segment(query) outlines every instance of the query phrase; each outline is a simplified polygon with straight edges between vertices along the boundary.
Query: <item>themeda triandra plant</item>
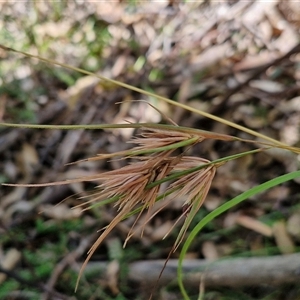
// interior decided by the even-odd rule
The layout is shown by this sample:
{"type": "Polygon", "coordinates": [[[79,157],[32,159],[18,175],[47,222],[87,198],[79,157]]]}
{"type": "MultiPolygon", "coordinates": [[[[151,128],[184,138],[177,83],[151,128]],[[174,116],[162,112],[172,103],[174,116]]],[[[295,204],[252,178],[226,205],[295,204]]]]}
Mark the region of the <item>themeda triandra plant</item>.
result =
{"type": "Polygon", "coordinates": [[[141,124],[141,133],[129,142],[135,145],[132,149],[108,154],[101,154],[86,160],[92,160],[121,158],[128,161],[127,165],[119,169],[105,172],[91,176],[58,182],[42,184],[30,184],[24,186],[47,186],[57,184],[66,184],[83,181],[95,181],[99,183],[94,193],[90,195],[88,199],[83,199],[83,203],[78,206],[85,210],[106,203],[114,203],[117,208],[117,213],[113,220],[107,226],[91,248],[80,272],[80,277],[84,268],[97,248],[117,224],[135,212],[137,213],[136,220],[128,234],[125,244],[134,232],[134,226],[143,212],[147,211],[143,226],[158,212],[152,209],[156,201],[162,200],[168,195],[168,200],[165,205],[179,197],[186,197],[182,213],[179,219],[185,217],[183,225],[174,244],[173,250],[175,251],[181,242],[193,218],[203,203],[208,192],[216,170],[224,161],[211,162],[202,158],[186,156],[184,149],[181,155],[173,155],[174,151],[183,147],[190,147],[208,138],[229,141],[237,139],[231,136],[211,133],[199,130],[170,125],[157,125],[141,124]],[[167,181],[171,182],[165,191],[160,190],[161,184],[167,181]]]}
{"type": "MultiPolygon", "coordinates": [[[[139,128],[143,131],[140,136],[130,142],[137,145],[130,150],[110,154],[100,155],[89,160],[121,158],[130,160],[126,166],[116,171],[110,171],[100,174],[66,181],[33,185],[28,184],[22,186],[45,186],[84,181],[99,181],[99,185],[93,195],[82,203],[82,209],[87,209],[91,207],[108,203],[115,203],[117,210],[117,215],[105,229],[90,250],[80,272],[79,277],[91,256],[103,240],[115,226],[125,218],[134,214],[138,214],[125,242],[132,236],[135,224],[145,210],[147,214],[144,223],[145,225],[157,212],[151,210],[156,201],[163,200],[169,195],[168,200],[172,201],[176,198],[184,195],[187,200],[183,207],[183,211],[179,218],[184,218],[184,222],[172,250],[176,249],[182,241],[189,225],[205,199],[217,168],[228,161],[266,149],[258,149],[222,158],[212,162],[201,158],[186,156],[184,150],[181,155],[174,155],[174,150],[183,147],[190,147],[206,139],[218,139],[226,141],[238,140],[244,142],[260,144],[266,147],[275,147],[299,154],[300,149],[296,147],[291,147],[269,137],[224,119],[155,94],[112,79],[61,63],[0,45],[1,50],[12,51],[53,65],[57,65],[83,74],[90,75],[111,83],[174,105],[232,127],[264,140],[269,143],[259,142],[211,132],[171,125],[149,124],[118,124],[86,125],[41,125],[0,123],[0,126],[26,128],[64,129],[68,130],[85,129],[126,128],[139,128]],[[160,185],[167,181],[171,182],[165,191],[160,191],[160,185]]],[[[300,171],[296,171],[275,178],[243,193],[222,205],[210,213],[197,224],[185,242],[180,255],[178,271],[178,282],[184,299],[189,299],[183,285],[182,276],[182,262],[189,246],[193,239],[206,224],[222,213],[250,197],[277,185],[300,176],[300,171]]]]}
{"type": "MultiPolygon", "coordinates": [[[[185,220],[184,224],[174,245],[176,249],[180,243],[193,217],[199,209],[207,194],[216,170],[217,164],[212,164],[207,160],[199,158],[182,155],[172,156],[172,154],[175,150],[183,146],[191,146],[204,140],[206,137],[196,131],[192,133],[186,132],[179,127],[173,126],[172,130],[143,127],[140,136],[130,141],[136,145],[133,149],[106,155],[100,155],[92,159],[98,159],[120,157],[120,155],[125,159],[130,158],[134,160],[130,162],[125,166],[120,169],[106,172],[99,175],[97,179],[102,183],[98,186],[98,190],[92,197],[88,205],[103,201],[115,202],[115,204],[118,208],[118,213],[116,216],[106,228],[89,251],[88,256],[83,265],[83,269],[96,249],[114,227],[138,207],[139,211],[134,226],[144,210],[148,210],[143,226],[158,212],[150,212],[156,201],[172,194],[172,198],[176,198],[183,195],[188,196],[182,216],[187,216],[185,220]],[[173,179],[173,181],[165,191],[160,192],[160,184],[167,180],[173,179]],[[193,171],[196,167],[203,166],[200,170],[193,171]]],[[[133,233],[134,227],[129,232],[125,244],[133,233]]],[[[232,137],[223,135],[222,139],[232,139],[232,137]]]]}

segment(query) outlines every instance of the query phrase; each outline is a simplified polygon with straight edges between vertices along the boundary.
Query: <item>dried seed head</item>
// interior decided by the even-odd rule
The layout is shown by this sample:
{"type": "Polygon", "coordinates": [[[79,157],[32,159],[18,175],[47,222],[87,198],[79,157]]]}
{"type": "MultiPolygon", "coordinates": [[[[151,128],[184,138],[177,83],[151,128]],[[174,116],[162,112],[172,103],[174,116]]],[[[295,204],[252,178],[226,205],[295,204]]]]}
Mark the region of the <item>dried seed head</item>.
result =
{"type": "MultiPolygon", "coordinates": [[[[207,187],[207,183],[210,186],[211,181],[215,175],[216,167],[215,165],[209,165],[197,171],[189,173],[181,177],[170,185],[168,189],[178,189],[173,193],[174,197],[179,197],[188,196],[185,204],[189,204],[193,202],[193,199],[201,194],[202,195],[203,188],[207,187]]],[[[210,164],[210,161],[202,158],[183,156],[179,163],[175,165],[173,171],[176,172],[184,171],[198,167],[202,165],[210,164]]]]}
{"type": "MultiPolygon", "coordinates": [[[[81,269],[79,276],[80,277],[82,272],[92,255],[98,247],[115,226],[120,222],[139,205],[141,206],[141,211],[137,217],[133,226],[135,225],[141,214],[146,209],[150,209],[154,204],[157,198],[159,191],[159,184],[151,188],[147,188],[147,185],[157,180],[159,180],[167,176],[177,162],[177,158],[168,157],[172,151],[167,151],[141,158],[141,160],[128,165],[120,169],[107,172],[99,175],[99,180],[104,181],[98,188],[101,190],[97,194],[94,201],[102,201],[108,199],[116,199],[116,204],[118,207],[118,214],[105,229],[90,249],[87,257],[81,269]]],[[[126,241],[132,236],[132,229],[128,234],[126,241]]],[[[146,220],[150,220],[151,216],[147,216],[146,220]]]]}
{"type": "MultiPolygon", "coordinates": [[[[138,145],[132,149],[107,155],[101,155],[93,159],[111,158],[119,156],[135,158],[136,161],[125,166],[120,169],[106,172],[98,176],[98,180],[102,182],[97,189],[101,190],[95,193],[95,199],[91,199],[87,204],[89,205],[94,202],[108,201],[110,202],[115,201],[115,205],[118,206],[118,214],[104,230],[89,251],[86,259],[82,266],[79,277],[91,257],[97,248],[116,225],[129,215],[139,205],[140,211],[129,233],[125,242],[133,235],[133,228],[144,210],[148,209],[143,227],[152,217],[150,210],[157,200],[159,192],[160,185],[149,185],[152,183],[163,179],[173,171],[177,172],[195,167],[210,162],[200,158],[178,156],[176,157],[170,157],[171,153],[175,150],[180,147],[191,145],[202,141],[204,137],[200,135],[194,135],[187,132],[173,129],[171,130],[164,130],[155,128],[145,127],[140,136],[130,142],[138,145]]],[[[174,197],[179,197],[188,194],[187,207],[190,212],[176,241],[174,246],[178,247],[193,217],[202,204],[207,194],[212,179],[215,173],[215,166],[210,166],[195,172],[184,175],[171,184],[167,192],[174,190],[174,197]]]]}
{"type": "MultiPolygon", "coordinates": [[[[171,198],[175,198],[188,197],[184,204],[184,209],[182,215],[178,218],[186,217],[183,225],[179,233],[174,245],[174,251],[177,249],[183,238],[192,220],[196,214],[199,210],[205,200],[215,174],[217,166],[210,164],[197,171],[187,174],[181,177],[170,185],[167,191],[167,193],[169,189],[170,191],[174,190],[171,198]]],[[[174,171],[182,171],[193,168],[210,163],[211,162],[203,158],[191,157],[187,157],[182,157],[182,158],[178,164],[174,167],[174,171]]]]}
{"type": "Polygon", "coordinates": [[[138,150],[155,149],[182,142],[191,140],[192,142],[189,144],[201,142],[205,138],[198,135],[196,136],[182,131],[172,130],[166,130],[154,128],[150,128],[144,127],[146,128],[142,128],[142,131],[139,137],[136,137],[129,142],[140,145],[134,148],[134,149],[138,150]]]}
{"type": "Polygon", "coordinates": [[[188,146],[198,143],[204,140],[206,138],[200,134],[192,134],[188,132],[180,130],[176,130],[176,126],[171,130],[148,127],[143,127],[140,135],[130,140],[129,143],[138,145],[131,149],[112,153],[108,154],[100,154],[94,157],[78,161],[76,162],[90,161],[97,160],[114,158],[119,157],[127,158],[139,155],[149,154],[157,152],[160,152],[177,149],[181,147],[188,146]],[[165,150],[164,147],[168,147],[165,150]]]}

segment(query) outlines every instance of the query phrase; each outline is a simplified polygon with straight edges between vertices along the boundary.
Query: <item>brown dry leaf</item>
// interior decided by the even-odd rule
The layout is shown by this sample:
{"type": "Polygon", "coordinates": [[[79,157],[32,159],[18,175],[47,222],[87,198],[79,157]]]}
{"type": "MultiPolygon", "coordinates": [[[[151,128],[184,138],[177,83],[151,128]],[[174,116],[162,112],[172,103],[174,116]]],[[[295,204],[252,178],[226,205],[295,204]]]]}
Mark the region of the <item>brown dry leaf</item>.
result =
{"type": "MultiPolygon", "coordinates": [[[[1,259],[1,267],[8,270],[13,270],[17,263],[20,261],[21,257],[21,252],[14,248],[13,248],[9,250],[3,259],[1,259]]],[[[6,280],[7,275],[3,273],[0,273],[0,284],[6,280]]]]}
{"type": "Polygon", "coordinates": [[[124,70],[126,66],[126,62],[128,61],[128,55],[123,54],[125,55],[120,55],[116,60],[113,67],[112,66],[111,73],[112,77],[114,78],[120,75],[124,70]]]}
{"type": "Polygon", "coordinates": [[[31,177],[39,163],[39,158],[36,149],[31,145],[25,142],[22,146],[21,152],[19,153],[18,160],[24,177],[29,178],[31,177]]]}
{"type": "Polygon", "coordinates": [[[6,176],[12,181],[16,181],[18,173],[18,171],[17,167],[12,161],[8,160],[4,162],[3,172],[7,175],[6,176]]]}
{"type": "Polygon", "coordinates": [[[252,5],[248,8],[247,12],[243,14],[243,23],[247,24],[247,26],[252,27],[253,27],[262,21],[265,16],[265,12],[271,9],[271,7],[274,7],[278,1],[279,0],[273,0],[275,1],[267,2],[257,2],[252,5]]]}
{"type": "Polygon", "coordinates": [[[0,210],[1,209],[5,210],[5,208],[23,198],[27,190],[27,188],[23,187],[17,187],[13,189],[13,191],[6,195],[1,198],[0,206],[0,210]]]}
{"type": "Polygon", "coordinates": [[[48,204],[40,205],[38,210],[48,217],[59,220],[68,220],[78,218],[82,215],[82,210],[78,208],[69,209],[71,208],[66,205],[67,204],[61,203],[60,205],[56,206],[48,204]]]}
{"type": "Polygon", "coordinates": [[[281,0],[279,4],[279,8],[280,10],[288,21],[292,23],[296,23],[295,24],[299,29],[300,23],[300,7],[298,1],[290,0],[281,0]]]}
{"type": "Polygon", "coordinates": [[[286,224],[284,221],[279,221],[273,224],[273,232],[275,239],[277,245],[281,253],[286,254],[294,253],[295,251],[295,245],[293,241],[287,231],[286,224]]]}
{"type": "MultiPolygon", "coordinates": [[[[267,20],[261,22],[260,26],[262,38],[268,45],[269,46],[268,49],[270,49],[269,43],[270,43],[272,36],[272,27],[269,21],[267,20]]],[[[271,49],[273,48],[271,45],[271,49]]]]}
{"type": "Polygon", "coordinates": [[[281,201],[288,197],[289,193],[290,193],[290,189],[288,187],[282,186],[276,186],[271,189],[264,194],[264,197],[266,200],[281,201]]]}
{"type": "Polygon", "coordinates": [[[254,231],[268,237],[270,237],[273,235],[272,228],[269,226],[260,221],[249,216],[243,215],[239,215],[236,219],[236,223],[244,227],[254,231]]]}
{"type": "Polygon", "coordinates": [[[32,28],[35,32],[36,39],[38,39],[38,43],[42,43],[45,38],[47,39],[49,36],[53,38],[57,39],[61,37],[65,37],[70,29],[71,25],[72,24],[66,21],[54,22],[49,21],[41,24],[37,24],[32,28]]]}
{"type": "Polygon", "coordinates": [[[284,85],[278,82],[273,81],[269,80],[252,80],[249,84],[249,86],[260,90],[269,93],[278,93],[283,91],[284,89],[284,85]]]}
{"type": "Polygon", "coordinates": [[[281,14],[280,13],[276,8],[272,7],[271,8],[265,11],[266,16],[272,27],[273,31],[273,35],[279,35],[283,32],[284,28],[284,21],[281,14]]]}
{"type": "Polygon", "coordinates": [[[231,180],[228,179],[228,186],[231,190],[232,191],[236,194],[236,193],[240,193],[251,188],[251,183],[248,181],[243,180],[238,178],[237,174],[236,177],[231,178],[231,180]]]}
{"type": "Polygon", "coordinates": [[[299,133],[300,121],[300,115],[298,114],[294,114],[290,116],[289,117],[287,121],[282,128],[280,132],[280,135],[282,142],[286,144],[291,146],[296,145],[299,141],[300,137],[299,133]]]}
{"type": "Polygon", "coordinates": [[[236,224],[236,220],[239,214],[238,212],[229,212],[229,213],[225,215],[223,223],[223,227],[225,228],[229,228],[234,226],[236,224]]]}
{"type": "Polygon", "coordinates": [[[162,224],[154,228],[152,228],[151,239],[154,241],[161,241],[167,234],[172,228],[174,224],[175,223],[170,220],[163,222],[162,224]]]}
{"type": "Polygon", "coordinates": [[[293,28],[291,26],[287,26],[279,38],[273,43],[274,47],[278,47],[276,48],[282,52],[280,53],[285,53],[287,52],[298,44],[299,37],[299,33],[293,28]]]}
{"type": "Polygon", "coordinates": [[[298,240],[300,240],[300,212],[299,212],[291,215],[288,219],[286,228],[289,234],[291,235],[298,240]]]}
{"type": "Polygon", "coordinates": [[[279,110],[288,114],[289,113],[291,113],[300,112],[300,96],[298,96],[293,98],[286,101],[281,101],[279,104],[279,110]]]}
{"type": "Polygon", "coordinates": [[[107,267],[106,274],[107,285],[110,289],[113,294],[116,295],[119,293],[118,282],[118,276],[120,269],[120,265],[118,261],[116,260],[114,260],[110,262],[107,267]]]}
{"type": "Polygon", "coordinates": [[[217,208],[221,204],[223,200],[222,197],[210,195],[208,193],[208,195],[204,203],[203,202],[203,206],[209,211],[212,211],[217,208]]]}
{"type": "Polygon", "coordinates": [[[196,72],[200,70],[202,70],[216,64],[221,60],[226,57],[227,53],[230,49],[230,43],[224,43],[224,44],[213,46],[202,52],[200,56],[193,57],[190,62],[191,66],[191,68],[190,66],[192,72],[196,72]]]}
{"type": "Polygon", "coordinates": [[[94,2],[96,6],[96,13],[100,20],[102,19],[103,20],[108,23],[117,23],[115,22],[121,21],[120,20],[124,14],[124,10],[123,5],[117,1],[101,1],[97,2],[93,1],[88,1],[90,2],[94,2]]]}
{"type": "Polygon", "coordinates": [[[34,207],[34,203],[26,200],[24,200],[24,196],[26,193],[26,188],[21,187],[17,187],[9,194],[2,198],[3,202],[1,202],[0,211],[0,217],[3,223],[10,223],[13,219],[14,215],[17,213],[23,213],[32,211],[34,207]]]}
{"type": "Polygon", "coordinates": [[[233,67],[233,71],[235,72],[248,70],[256,68],[269,63],[280,56],[278,55],[280,54],[273,52],[261,50],[258,54],[254,55],[249,54],[245,56],[241,62],[236,63],[233,67]]]}
{"type": "Polygon", "coordinates": [[[205,241],[202,245],[202,253],[205,258],[206,259],[212,261],[217,260],[219,257],[218,251],[214,242],[210,241],[205,241]]]}

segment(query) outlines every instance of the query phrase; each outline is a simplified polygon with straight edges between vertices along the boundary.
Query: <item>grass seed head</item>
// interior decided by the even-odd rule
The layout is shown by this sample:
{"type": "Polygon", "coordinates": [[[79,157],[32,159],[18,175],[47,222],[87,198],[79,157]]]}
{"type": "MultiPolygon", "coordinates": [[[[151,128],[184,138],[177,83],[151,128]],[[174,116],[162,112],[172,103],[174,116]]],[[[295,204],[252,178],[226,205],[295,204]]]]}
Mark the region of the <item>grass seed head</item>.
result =
{"type": "MultiPolygon", "coordinates": [[[[158,198],[160,190],[160,184],[149,186],[150,184],[163,179],[171,173],[189,169],[209,162],[201,158],[187,157],[180,155],[171,157],[171,154],[179,147],[178,143],[185,143],[179,145],[190,146],[201,141],[205,138],[201,136],[195,136],[187,132],[174,130],[166,130],[154,128],[144,128],[139,137],[131,140],[131,143],[138,145],[132,149],[98,157],[91,159],[112,158],[121,156],[125,159],[131,157],[134,161],[119,169],[110,171],[100,174],[97,179],[101,182],[95,193],[95,199],[91,198],[87,203],[87,209],[92,203],[99,202],[114,202],[118,208],[118,212],[114,219],[105,227],[102,233],[90,249],[87,257],[82,266],[79,277],[91,257],[98,247],[117,224],[127,217],[139,206],[139,212],[133,225],[128,234],[125,244],[133,234],[134,227],[139,219],[143,211],[147,210],[147,214],[143,224],[143,228],[151,219],[155,213],[151,210],[158,198]]],[[[210,184],[215,172],[215,168],[211,166],[183,176],[173,182],[167,191],[174,189],[174,197],[180,197],[184,195],[188,195],[187,204],[190,218],[187,218],[184,224],[184,228],[179,235],[175,245],[179,245],[190,223],[192,218],[201,206],[207,194],[210,184]]]]}
{"type": "MultiPolygon", "coordinates": [[[[191,222],[202,205],[207,195],[209,190],[217,168],[215,165],[208,165],[203,168],[197,171],[189,173],[183,176],[176,180],[169,186],[168,190],[174,190],[172,197],[177,198],[187,197],[183,207],[183,212],[179,219],[185,217],[184,223],[178,235],[174,245],[174,251],[176,250],[182,241],[189,226],[191,222]]],[[[210,161],[202,158],[192,157],[187,156],[182,158],[178,164],[174,167],[174,171],[181,171],[194,168],[200,165],[210,164],[210,161]]]]}

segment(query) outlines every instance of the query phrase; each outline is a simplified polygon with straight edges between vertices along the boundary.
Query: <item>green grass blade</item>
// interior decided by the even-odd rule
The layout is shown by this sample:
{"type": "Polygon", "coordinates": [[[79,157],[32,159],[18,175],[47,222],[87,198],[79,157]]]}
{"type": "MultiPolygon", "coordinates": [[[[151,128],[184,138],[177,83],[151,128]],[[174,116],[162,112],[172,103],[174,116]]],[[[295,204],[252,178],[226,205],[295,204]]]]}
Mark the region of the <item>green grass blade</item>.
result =
{"type": "Polygon", "coordinates": [[[183,282],[183,272],[182,267],[183,261],[188,249],[190,246],[193,240],[203,227],[214,219],[221,214],[237,205],[243,201],[255,195],[287,181],[292,180],[300,176],[300,171],[296,171],[278,177],[268,181],[264,183],[254,187],[244,192],[236,197],[225,203],[210,213],[199,222],[192,231],[184,244],[180,254],[178,266],[177,277],[180,290],[185,300],[189,300],[190,299],[184,287],[183,282]]]}

